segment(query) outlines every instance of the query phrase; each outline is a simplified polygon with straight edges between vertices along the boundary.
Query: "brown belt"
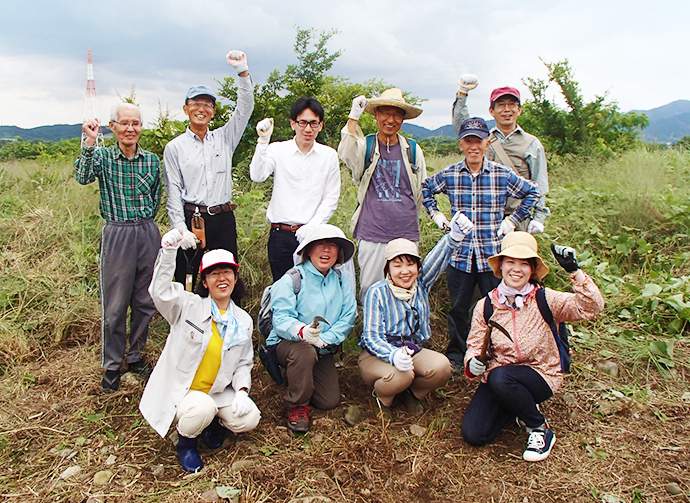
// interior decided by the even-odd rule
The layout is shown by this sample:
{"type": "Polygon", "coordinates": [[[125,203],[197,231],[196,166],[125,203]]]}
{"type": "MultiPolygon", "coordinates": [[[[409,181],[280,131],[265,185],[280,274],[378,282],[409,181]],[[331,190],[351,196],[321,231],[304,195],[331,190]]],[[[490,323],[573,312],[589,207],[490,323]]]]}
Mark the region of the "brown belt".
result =
{"type": "Polygon", "coordinates": [[[235,204],[229,202],[218,205],[207,207],[193,204],[189,203],[184,204],[184,210],[194,211],[198,208],[200,213],[206,213],[210,215],[234,211],[238,206],[235,204]]]}
{"type": "Polygon", "coordinates": [[[288,231],[295,232],[303,225],[290,225],[279,223],[271,223],[271,227],[274,228],[288,231]]]}

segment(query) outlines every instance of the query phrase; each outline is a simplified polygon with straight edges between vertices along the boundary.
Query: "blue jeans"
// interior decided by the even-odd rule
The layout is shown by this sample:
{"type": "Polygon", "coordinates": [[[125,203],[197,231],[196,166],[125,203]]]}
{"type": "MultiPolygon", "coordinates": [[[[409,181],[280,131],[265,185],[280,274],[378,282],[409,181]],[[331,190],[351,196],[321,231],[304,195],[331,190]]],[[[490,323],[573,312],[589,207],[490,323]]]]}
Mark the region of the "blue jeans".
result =
{"type": "Polygon", "coordinates": [[[471,319],[470,314],[475,286],[479,286],[482,297],[486,296],[488,292],[497,287],[500,282],[499,278],[495,277],[493,271],[483,272],[478,272],[476,262],[473,258],[472,272],[468,274],[450,266],[446,270],[446,275],[451,306],[447,315],[449,334],[449,343],[445,355],[451,360],[462,362],[466,351],[466,345],[471,319]]]}
{"type": "Polygon", "coordinates": [[[537,404],[546,400],[551,397],[553,393],[550,387],[537,371],[528,366],[520,365],[508,365],[495,368],[490,372],[486,383],[480,384],[467,409],[462,424],[462,433],[465,440],[470,445],[479,446],[491,441],[501,430],[507,422],[517,417],[523,421],[527,427],[534,428],[542,425],[546,420],[537,408],[537,404]]]}

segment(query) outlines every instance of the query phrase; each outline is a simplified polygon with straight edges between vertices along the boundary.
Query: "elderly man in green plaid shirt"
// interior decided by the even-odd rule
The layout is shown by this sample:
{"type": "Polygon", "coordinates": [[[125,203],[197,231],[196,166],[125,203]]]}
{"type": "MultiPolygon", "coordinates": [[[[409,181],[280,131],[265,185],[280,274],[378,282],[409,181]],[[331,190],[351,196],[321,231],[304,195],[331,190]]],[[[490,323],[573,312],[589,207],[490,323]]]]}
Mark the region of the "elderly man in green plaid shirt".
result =
{"type": "Polygon", "coordinates": [[[95,120],[86,120],[82,128],[85,138],[81,153],[75,164],[75,175],[78,182],[85,185],[98,180],[100,192],[100,212],[106,223],[102,230],[100,260],[100,283],[102,310],[102,367],[105,371],[102,383],[103,391],[108,394],[119,389],[121,365],[126,358],[128,370],[147,378],[151,371],[150,365],[143,360],[141,354],[147,339],[149,323],[156,310],[148,291],[161,239],[159,230],[154,221],[161,200],[161,174],[159,158],[154,154],[143,150],[137,143],[143,127],[139,108],[132,104],[122,103],[113,107],[109,126],[119,141],[116,145],[106,148],[95,148],[99,127],[95,120]],[[131,308],[129,338],[127,334],[127,308],[131,308]]]}

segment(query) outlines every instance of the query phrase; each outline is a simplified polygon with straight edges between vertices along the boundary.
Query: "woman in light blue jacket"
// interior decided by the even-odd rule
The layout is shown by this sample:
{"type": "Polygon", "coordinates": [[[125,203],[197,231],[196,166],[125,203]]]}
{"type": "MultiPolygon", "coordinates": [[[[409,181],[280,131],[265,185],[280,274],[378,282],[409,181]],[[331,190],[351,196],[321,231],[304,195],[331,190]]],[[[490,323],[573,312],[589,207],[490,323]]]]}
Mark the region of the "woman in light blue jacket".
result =
{"type": "Polygon", "coordinates": [[[346,238],[342,230],[332,225],[322,224],[296,250],[303,260],[296,268],[301,275],[299,292],[295,293],[295,284],[288,272],[271,287],[272,329],[267,340],[267,346],[276,345],[276,355],[281,366],[286,369],[287,390],[284,396],[288,411],[287,427],[295,433],[306,433],[311,425],[311,412],[309,405],[325,410],[335,408],[340,402],[340,390],[333,355],[352,329],[356,315],[356,300],[347,276],[333,267],[349,260],[354,254],[354,243],[346,238]]]}

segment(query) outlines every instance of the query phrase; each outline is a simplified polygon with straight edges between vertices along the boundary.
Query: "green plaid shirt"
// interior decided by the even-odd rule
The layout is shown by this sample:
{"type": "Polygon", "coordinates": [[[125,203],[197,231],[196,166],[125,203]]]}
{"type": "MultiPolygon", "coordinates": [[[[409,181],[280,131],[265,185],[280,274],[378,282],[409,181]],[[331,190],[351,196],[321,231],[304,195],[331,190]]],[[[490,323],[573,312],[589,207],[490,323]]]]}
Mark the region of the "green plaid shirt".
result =
{"type": "Polygon", "coordinates": [[[107,148],[83,147],[80,155],[75,164],[75,175],[78,182],[85,185],[98,179],[100,191],[100,213],[106,221],[136,221],[154,218],[159,208],[161,197],[161,176],[159,159],[155,154],[145,151],[137,144],[137,151],[132,159],[128,159],[116,145],[107,148]]]}

